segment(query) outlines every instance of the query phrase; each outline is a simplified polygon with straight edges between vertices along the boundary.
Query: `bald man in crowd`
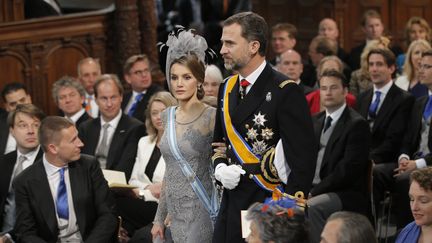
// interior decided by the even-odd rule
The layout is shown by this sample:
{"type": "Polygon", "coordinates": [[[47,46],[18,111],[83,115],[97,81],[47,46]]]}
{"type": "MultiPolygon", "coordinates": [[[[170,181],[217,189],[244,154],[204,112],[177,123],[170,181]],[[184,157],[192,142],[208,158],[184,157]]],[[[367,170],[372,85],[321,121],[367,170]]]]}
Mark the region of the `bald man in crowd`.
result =
{"type": "Polygon", "coordinates": [[[292,80],[294,81],[302,88],[305,95],[311,92],[313,89],[305,85],[301,82],[300,75],[302,74],[303,70],[303,66],[300,54],[296,51],[291,49],[286,51],[280,55],[280,60],[276,67],[278,71],[284,74],[292,80]]]}
{"type": "Polygon", "coordinates": [[[336,21],[330,18],[325,18],[320,21],[319,25],[318,34],[334,41],[337,43],[337,55],[342,61],[346,63],[348,59],[348,56],[344,49],[340,46],[338,42],[339,34],[339,30],[336,21]]]}
{"type": "Polygon", "coordinates": [[[91,57],[83,58],[78,64],[77,69],[78,74],[78,78],[85,90],[85,109],[87,112],[90,117],[95,118],[99,115],[99,110],[95,100],[94,91],[93,87],[97,79],[101,74],[101,68],[99,60],[91,57]]]}

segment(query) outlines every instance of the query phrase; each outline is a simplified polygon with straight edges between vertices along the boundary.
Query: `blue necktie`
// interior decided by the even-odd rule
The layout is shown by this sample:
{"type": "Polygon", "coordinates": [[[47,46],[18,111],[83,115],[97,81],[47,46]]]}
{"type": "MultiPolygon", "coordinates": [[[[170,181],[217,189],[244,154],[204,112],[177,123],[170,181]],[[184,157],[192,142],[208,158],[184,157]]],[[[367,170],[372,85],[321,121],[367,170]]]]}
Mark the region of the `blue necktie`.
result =
{"type": "Polygon", "coordinates": [[[423,115],[424,119],[427,120],[432,114],[432,94],[430,97],[429,95],[428,101],[424,110],[423,115]]]}
{"type": "Polygon", "coordinates": [[[67,193],[66,186],[64,178],[64,174],[65,168],[61,168],[59,171],[60,175],[60,180],[57,193],[57,198],[56,202],[57,210],[58,217],[64,219],[68,220],[69,216],[68,203],[67,193]]]}
{"type": "Polygon", "coordinates": [[[370,105],[369,110],[369,115],[371,118],[375,118],[377,114],[376,114],[380,101],[380,97],[382,93],[379,91],[375,91],[376,97],[372,104],[370,105]]]}
{"type": "Polygon", "coordinates": [[[128,116],[131,117],[132,117],[134,113],[137,108],[138,103],[141,99],[143,97],[143,93],[139,93],[141,94],[138,94],[135,98],[133,103],[130,108],[128,112],[128,116]]]}

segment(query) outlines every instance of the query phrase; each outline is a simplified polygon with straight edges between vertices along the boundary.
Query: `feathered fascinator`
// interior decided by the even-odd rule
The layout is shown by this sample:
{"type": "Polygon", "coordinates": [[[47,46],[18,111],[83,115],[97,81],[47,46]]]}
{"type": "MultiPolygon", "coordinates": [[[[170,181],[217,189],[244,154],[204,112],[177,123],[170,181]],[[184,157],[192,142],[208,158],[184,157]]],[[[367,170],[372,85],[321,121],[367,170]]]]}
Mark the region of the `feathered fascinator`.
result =
{"type": "Polygon", "coordinates": [[[195,34],[193,29],[186,30],[183,26],[179,26],[177,25],[175,30],[171,31],[168,37],[166,44],[158,43],[161,52],[163,48],[168,48],[166,60],[166,70],[165,74],[169,87],[170,68],[173,61],[181,57],[193,54],[205,65],[206,53],[213,58],[216,54],[213,50],[209,49],[206,40],[202,36],[195,34]]]}

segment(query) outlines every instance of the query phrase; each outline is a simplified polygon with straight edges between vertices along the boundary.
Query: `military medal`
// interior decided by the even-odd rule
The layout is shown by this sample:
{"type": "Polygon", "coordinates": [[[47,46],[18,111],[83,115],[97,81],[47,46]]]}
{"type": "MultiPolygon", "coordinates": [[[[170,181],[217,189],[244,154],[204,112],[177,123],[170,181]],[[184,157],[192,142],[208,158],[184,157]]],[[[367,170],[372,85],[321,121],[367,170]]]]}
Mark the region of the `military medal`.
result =
{"type": "Polygon", "coordinates": [[[269,102],[271,101],[272,97],[271,91],[270,93],[269,91],[266,95],[266,101],[269,102]]]}

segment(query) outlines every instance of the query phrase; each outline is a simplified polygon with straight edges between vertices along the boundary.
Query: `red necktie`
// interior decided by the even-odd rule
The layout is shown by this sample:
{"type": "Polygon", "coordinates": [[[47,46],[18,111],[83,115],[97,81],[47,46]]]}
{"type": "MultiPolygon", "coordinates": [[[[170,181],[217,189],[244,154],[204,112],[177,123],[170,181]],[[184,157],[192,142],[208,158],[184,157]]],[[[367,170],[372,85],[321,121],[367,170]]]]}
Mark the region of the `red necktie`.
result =
{"type": "Polygon", "coordinates": [[[243,99],[246,94],[246,89],[250,84],[246,79],[242,79],[240,83],[241,89],[240,87],[240,91],[241,99],[243,99]]]}

